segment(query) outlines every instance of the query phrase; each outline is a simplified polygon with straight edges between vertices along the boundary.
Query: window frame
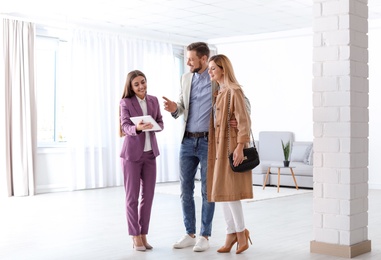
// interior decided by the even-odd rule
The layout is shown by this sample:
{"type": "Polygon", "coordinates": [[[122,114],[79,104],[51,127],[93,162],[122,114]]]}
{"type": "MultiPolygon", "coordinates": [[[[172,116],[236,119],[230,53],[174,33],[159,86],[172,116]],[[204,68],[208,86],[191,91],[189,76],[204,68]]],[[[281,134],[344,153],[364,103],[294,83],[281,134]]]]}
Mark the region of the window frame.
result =
{"type": "Polygon", "coordinates": [[[59,37],[42,34],[37,33],[36,38],[36,43],[35,47],[36,51],[35,59],[36,69],[36,80],[37,120],[37,147],[61,147],[66,146],[67,139],[63,138],[63,140],[59,140],[58,122],[62,120],[57,112],[58,106],[62,103],[66,103],[61,100],[65,98],[61,94],[62,90],[59,89],[62,84],[59,81],[61,75],[65,73],[59,70],[65,71],[65,65],[61,64],[61,57],[63,56],[62,49],[62,43],[66,44],[68,42],[59,38],[59,37]],[[40,101],[44,96],[39,93],[41,86],[39,78],[40,74],[39,69],[43,69],[37,65],[41,57],[39,52],[44,50],[53,52],[51,59],[55,61],[53,66],[51,62],[49,64],[54,67],[52,69],[54,72],[53,79],[50,83],[52,84],[53,88],[52,92],[53,94],[53,101],[51,105],[43,108],[42,109],[50,109],[52,106],[53,114],[53,119],[50,121],[53,122],[52,133],[52,138],[47,140],[43,140],[39,138],[40,128],[41,121],[39,121],[39,115],[41,115],[41,108],[39,110],[39,104],[44,101],[40,101]],[[59,96],[61,98],[56,98],[59,96]]]}

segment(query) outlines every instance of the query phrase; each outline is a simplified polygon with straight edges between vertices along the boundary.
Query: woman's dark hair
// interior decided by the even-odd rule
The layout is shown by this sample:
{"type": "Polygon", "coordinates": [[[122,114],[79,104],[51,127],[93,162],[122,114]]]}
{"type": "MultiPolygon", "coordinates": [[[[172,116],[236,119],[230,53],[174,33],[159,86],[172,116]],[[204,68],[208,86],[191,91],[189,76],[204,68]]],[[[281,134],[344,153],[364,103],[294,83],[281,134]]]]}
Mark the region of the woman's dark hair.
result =
{"type": "Polygon", "coordinates": [[[132,82],[136,77],[141,76],[147,81],[146,77],[144,73],[138,70],[133,70],[127,74],[127,77],[123,93],[122,98],[129,98],[136,95],[132,88],[132,82]]]}
{"type": "MultiPolygon", "coordinates": [[[[122,100],[124,98],[130,98],[134,96],[135,96],[135,92],[132,89],[132,82],[136,77],[141,76],[147,81],[146,77],[144,73],[138,70],[133,70],[127,74],[127,77],[124,89],[122,96],[122,100]]],[[[125,135],[122,129],[121,123],[121,119],[120,106],[119,109],[119,136],[121,137],[125,136],[125,135]]]]}

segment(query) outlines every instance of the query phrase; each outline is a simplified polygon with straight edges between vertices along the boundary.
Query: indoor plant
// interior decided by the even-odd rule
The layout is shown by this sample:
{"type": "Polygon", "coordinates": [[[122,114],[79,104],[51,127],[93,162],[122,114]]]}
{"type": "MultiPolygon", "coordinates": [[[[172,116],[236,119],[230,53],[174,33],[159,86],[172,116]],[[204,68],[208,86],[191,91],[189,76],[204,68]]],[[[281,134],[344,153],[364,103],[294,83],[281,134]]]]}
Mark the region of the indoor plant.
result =
{"type": "Polygon", "coordinates": [[[284,155],[284,159],[283,164],[284,162],[284,167],[289,167],[289,163],[290,163],[289,159],[290,153],[290,141],[288,141],[288,142],[284,144],[283,140],[281,140],[283,153],[284,155]]]}

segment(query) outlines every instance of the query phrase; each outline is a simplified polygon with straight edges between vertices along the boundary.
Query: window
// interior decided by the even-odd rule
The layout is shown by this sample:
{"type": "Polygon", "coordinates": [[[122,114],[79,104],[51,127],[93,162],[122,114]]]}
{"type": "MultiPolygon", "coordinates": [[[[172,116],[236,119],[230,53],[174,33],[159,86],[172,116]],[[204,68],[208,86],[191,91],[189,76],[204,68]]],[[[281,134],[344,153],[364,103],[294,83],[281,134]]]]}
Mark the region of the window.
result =
{"type": "Polygon", "coordinates": [[[67,87],[65,90],[65,77],[61,76],[66,74],[67,66],[66,43],[56,38],[38,36],[36,39],[36,78],[37,90],[36,94],[37,104],[37,138],[38,146],[45,146],[60,143],[66,141],[66,131],[65,127],[66,115],[66,111],[65,102],[67,94],[67,87]]]}
{"type": "Polygon", "coordinates": [[[180,78],[183,73],[184,73],[184,51],[182,46],[174,46],[173,49],[175,60],[176,75],[179,75],[180,78]]]}

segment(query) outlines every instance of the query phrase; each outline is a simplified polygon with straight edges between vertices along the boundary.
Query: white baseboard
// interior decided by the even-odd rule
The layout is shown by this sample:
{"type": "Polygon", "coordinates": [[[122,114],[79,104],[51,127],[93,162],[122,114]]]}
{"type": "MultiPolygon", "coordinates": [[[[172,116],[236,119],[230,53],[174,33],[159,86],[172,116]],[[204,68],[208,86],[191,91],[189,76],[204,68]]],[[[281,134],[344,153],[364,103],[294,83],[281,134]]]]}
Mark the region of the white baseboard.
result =
{"type": "Polygon", "coordinates": [[[37,185],[36,188],[36,194],[48,193],[57,192],[70,191],[69,187],[55,184],[50,184],[48,185],[37,185]]]}

